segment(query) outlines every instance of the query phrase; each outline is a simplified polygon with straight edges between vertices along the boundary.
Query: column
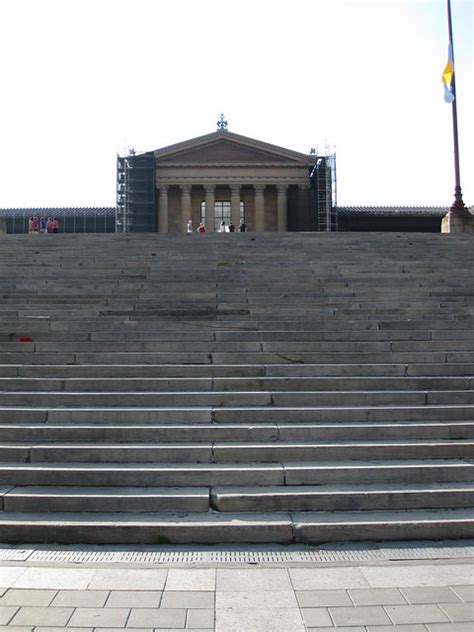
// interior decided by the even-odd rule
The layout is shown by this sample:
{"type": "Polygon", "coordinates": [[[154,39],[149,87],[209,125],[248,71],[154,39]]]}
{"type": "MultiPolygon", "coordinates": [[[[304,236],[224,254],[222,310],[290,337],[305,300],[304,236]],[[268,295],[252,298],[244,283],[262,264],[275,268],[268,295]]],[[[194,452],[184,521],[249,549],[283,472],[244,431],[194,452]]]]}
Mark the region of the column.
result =
{"type": "Polygon", "coordinates": [[[234,225],[238,229],[240,222],[240,194],[241,184],[236,185],[234,184],[230,185],[231,197],[231,220],[234,225]]]}
{"type": "Polygon", "coordinates": [[[265,228],[264,203],[264,195],[265,185],[254,185],[254,198],[255,232],[264,232],[265,228]]]}
{"type": "Polygon", "coordinates": [[[180,231],[186,231],[186,226],[189,220],[192,219],[191,198],[191,185],[180,185],[181,193],[181,226],[180,231]]]}
{"type": "Polygon", "coordinates": [[[160,185],[159,190],[159,201],[158,224],[158,228],[159,232],[168,233],[168,185],[160,185]]]}
{"type": "Polygon", "coordinates": [[[288,185],[284,184],[277,184],[277,232],[287,232],[287,191],[288,185]]]}
{"type": "Polygon", "coordinates": [[[214,185],[207,185],[203,188],[205,188],[206,219],[206,230],[209,232],[215,232],[215,189],[214,185]]]}

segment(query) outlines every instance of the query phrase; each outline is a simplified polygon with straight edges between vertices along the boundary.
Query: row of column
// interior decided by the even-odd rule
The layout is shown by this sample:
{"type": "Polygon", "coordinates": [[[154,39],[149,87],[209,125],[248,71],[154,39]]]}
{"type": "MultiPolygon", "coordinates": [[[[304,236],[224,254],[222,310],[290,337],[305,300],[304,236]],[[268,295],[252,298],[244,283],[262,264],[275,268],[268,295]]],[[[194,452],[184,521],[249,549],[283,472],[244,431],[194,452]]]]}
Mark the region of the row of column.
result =
{"type": "MultiPolygon", "coordinates": [[[[254,223],[256,232],[263,232],[265,228],[265,201],[264,194],[266,185],[253,185],[254,191],[254,223]]],[[[287,232],[287,184],[277,184],[277,232],[287,232]]],[[[168,185],[160,185],[159,190],[159,232],[169,232],[168,185]]],[[[191,185],[178,185],[181,190],[181,225],[185,226],[192,214],[191,199],[191,185]]],[[[213,227],[215,222],[215,185],[205,185],[206,221],[208,227],[213,227]]],[[[234,225],[238,226],[240,222],[240,195],[241,185],[230,185],[231,219],[234,225]]]]}

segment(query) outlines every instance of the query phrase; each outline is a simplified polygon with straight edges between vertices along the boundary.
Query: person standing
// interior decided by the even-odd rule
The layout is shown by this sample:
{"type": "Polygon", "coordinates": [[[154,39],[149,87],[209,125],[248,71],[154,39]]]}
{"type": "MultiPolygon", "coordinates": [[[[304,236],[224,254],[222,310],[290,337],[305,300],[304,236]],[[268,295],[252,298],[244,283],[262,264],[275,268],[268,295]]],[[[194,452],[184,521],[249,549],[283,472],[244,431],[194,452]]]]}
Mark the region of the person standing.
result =
{"type": "Polygon", "coordinates": [[[204,224],[201,222],[197,228],[196,231],[198,233],[205,233],[206,231],[204,224]]]}
{"type": "Polygon", "coordinates": [[[228,227],[228,232],[234,233],[235,231],[235,225],[231,222],[233,221],[231,221],[228,227]]]}
{"type": "Polygon", "coordinates": [[[242,220],[239,226],[239,232],[245,232],[247,231],[247,227],[244,221],[242,220]]]}
{"type": "Polygon", "coordinates": [[[190,219],[187,224],[186,229],[186,234],[189,235],[193,232],[192,220],[190,219]]]}

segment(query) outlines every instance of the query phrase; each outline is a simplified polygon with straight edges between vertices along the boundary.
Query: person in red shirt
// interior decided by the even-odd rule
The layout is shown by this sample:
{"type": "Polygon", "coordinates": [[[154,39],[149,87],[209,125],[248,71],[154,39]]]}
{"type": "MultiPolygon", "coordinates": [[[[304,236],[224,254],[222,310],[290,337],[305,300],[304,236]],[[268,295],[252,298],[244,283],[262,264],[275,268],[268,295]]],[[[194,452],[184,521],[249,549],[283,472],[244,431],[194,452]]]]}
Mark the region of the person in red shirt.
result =
{"type": "Polygon", "coordinates": [[[205,227],[203,223],[200,223],[196,230],[196,232],[201,233],[205,233],[206,231],[205,227]]]}

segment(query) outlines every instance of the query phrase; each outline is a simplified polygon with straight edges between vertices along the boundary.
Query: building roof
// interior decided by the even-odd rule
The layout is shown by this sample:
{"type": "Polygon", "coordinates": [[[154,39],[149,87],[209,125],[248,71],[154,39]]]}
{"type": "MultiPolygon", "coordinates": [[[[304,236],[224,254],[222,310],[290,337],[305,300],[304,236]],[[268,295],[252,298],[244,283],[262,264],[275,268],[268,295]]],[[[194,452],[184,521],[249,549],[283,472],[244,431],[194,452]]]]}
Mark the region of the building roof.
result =
{"type": "Polygon", "coordinates": [[[339,215],[359,215],[382,216],[396,216],[401,217],[405,216],[424,217],[444,217],[448,212],[450,207],[434,206],[340,206],[336,208],[339,215]]]}

